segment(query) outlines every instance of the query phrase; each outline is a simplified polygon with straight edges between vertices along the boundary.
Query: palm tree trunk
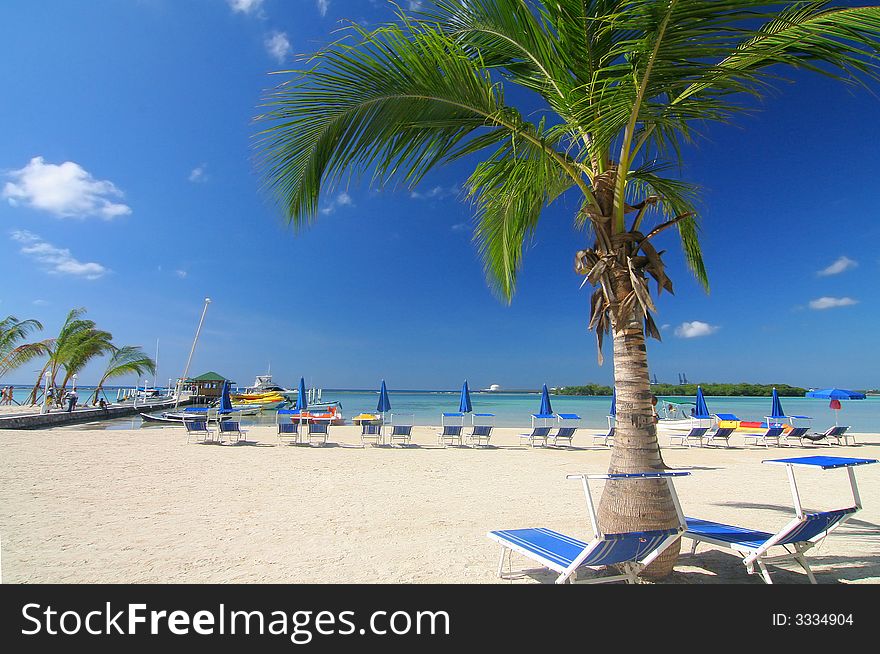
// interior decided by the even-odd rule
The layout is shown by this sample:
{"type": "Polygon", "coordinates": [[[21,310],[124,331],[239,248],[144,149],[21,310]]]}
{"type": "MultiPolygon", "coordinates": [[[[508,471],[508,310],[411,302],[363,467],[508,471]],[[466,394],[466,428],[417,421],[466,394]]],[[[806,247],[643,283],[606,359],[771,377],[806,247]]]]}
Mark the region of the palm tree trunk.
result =
{"type": "MultiPolygon", "coordinates": [[[[615,325],[613,332],[613,351],[616,400],[616,430],[608,473],[626,473],[664,470],[666,467],[661,456],[652,412],[650,384],[643,322],[634,312],[624,322],[622,326],[615,325]]],[[[608,533],[645,529],[671,528],[678,526],[678,517],[665,480],[646,480],[642,481],[612,480],[607,482],[599,504],[598,515],[603,530],[608,533]]],[[[645,570],[642,576],[651,579],[663,578],[671,573],[680,548],[679,540],[645,570]]],[[[622,268],[615,273],[615,295],[621,300],[632,287],[627,271],[622,268]]]]}
{"type": "Polygon", "coordinates": [[[44,366],[38,375],[30,396],[28,401],[29,401],[31,405],[35,405],[37,396],[44,376],[50,365],[51,359],[44,366]]]}

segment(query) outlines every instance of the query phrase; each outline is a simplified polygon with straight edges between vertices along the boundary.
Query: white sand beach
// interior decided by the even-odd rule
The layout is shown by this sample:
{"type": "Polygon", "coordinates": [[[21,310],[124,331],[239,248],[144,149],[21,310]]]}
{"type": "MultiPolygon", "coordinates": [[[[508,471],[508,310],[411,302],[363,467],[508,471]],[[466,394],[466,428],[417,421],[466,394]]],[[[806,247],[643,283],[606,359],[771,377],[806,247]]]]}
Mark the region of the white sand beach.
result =
{"type": "MultiPolygon", "coordinates": [[[[520,447],[516,429],[495,429],[490,449],[438,448],[435,428],[415,427],[412,448],[361,446],[358,427],[331,427],[330,443],[322,448],[280,444],[272,427],[251,428],[246,445],[187,444],[181,427],[117,430],[77,428],[0,432],[0,529],[3,582],[244,583],[364,582],[369,583],[495,583],[499,547],[485,536],[492,529],[544,526],[585,540],[591,536],[580,484],[564,479],[568,473],[605,472],[610,454],[606,448],[589,446],[592,429],[579,430],[572,449],[520,447]]],[[[784,467],[761,464],[763,459],[820,454],[872,458],[880,457],[880,434],[857,434],[858,446],[764,448],[744,447],[741,436],[733,436],[731,449],[669,447],[663,438],[663,457],[669,466],[694,473],[675,482],[686,514],[774,532],[792,516],[790,491],[784,467]]],[[[811,552],[818,583],[880,583],[880,464],[856,468],[864,509],[811,552]]],[[[667,583],[763,583],[757,575],[748,576],[737,555],[702,545],[694,557],[682,556],[667,583]]],[[[803,470],[797,476],[805,509],[827,509],[851,503],[845,470],[803,470]]],[[[807,583],[807,578],[792,565],[771,568],[775,583],[807,583]]],[[[532,583],[548,579],[539,575],[500,583],[532,583]]]]}

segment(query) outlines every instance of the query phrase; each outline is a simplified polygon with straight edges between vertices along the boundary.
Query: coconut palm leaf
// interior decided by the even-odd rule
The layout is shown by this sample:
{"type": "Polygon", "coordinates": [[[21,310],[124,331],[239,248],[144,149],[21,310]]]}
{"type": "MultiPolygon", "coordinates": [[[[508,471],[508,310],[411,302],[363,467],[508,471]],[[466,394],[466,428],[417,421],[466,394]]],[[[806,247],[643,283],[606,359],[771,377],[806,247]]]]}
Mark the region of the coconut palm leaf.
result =
{"type": "Polygon", "coordinates": [[[29,343],[22,343],[32,332],[42,330],[43,326],[39,321],[32,319],[21,320],[11,315],[0,321],[0,376],[1,376],[35,358],[46,355],[49,349],[45,342],[29,343]]]}
{"type": "Polygon", "coordinates": [[[107,363],[107,366],[97,386],[92,399],[92,404],[96,403],[106,381],[110,379],[133,374],[139,376],[146,373],[155,374],[156,364],[154,360],[142,351],[141,346],[123,346],[118,348],[113,348],[113,352],[107,363]]]}

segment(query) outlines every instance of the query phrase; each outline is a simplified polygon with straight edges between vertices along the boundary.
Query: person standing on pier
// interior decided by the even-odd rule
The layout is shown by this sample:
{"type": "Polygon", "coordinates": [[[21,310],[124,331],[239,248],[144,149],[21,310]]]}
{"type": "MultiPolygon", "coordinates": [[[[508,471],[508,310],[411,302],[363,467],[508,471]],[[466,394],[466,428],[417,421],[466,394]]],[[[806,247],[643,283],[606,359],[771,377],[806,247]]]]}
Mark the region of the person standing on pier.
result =
{"type": "Polygon", "coordinates": [[[69,393],[68,393],[65,399],[67,400],[68,404],[67,412],[71,412],[75,406],[78,399],[78,396],[75,390],[73,390],[69,393]]]}

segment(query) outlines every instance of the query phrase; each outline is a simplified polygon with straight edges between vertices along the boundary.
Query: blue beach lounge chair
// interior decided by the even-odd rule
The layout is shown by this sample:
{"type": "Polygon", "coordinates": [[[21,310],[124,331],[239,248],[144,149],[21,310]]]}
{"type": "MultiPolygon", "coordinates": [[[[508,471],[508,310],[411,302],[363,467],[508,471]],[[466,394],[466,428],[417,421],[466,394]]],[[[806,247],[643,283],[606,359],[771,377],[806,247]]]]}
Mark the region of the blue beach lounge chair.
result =
{"type": "Polygon", "coordinates": [[[842,439],[844,444],[848,444],[848,439],[852,438],[853,444],[855,444],[855,440],[854,436],[845,434],[849,430],[849,426],[835,426],[828,428],[824,433],[815,433],[812,435],[805,435],[803,436],[813,442],[829,445],[831,444],[830,438],[835,438],[839,446],[842,439]]]}
{"type": "Polygon", "coordinates": [[[460,412],[441,413],[441,431],[438,435],[438,443],[443,446],[455,444],[462,445],[462,434],[464,414],[460,412]]]}
{"type": "Polygon", "coordinates": [[[795,427],[782,435],[780,440],[782,445],[790,446],[796,440],[799,446],[803,446],[803,439],[810,427],[803,426],[801,427],[795,427]]]}
{"type": "Polygon", "coordinates": [[[708,429],[707,427],[694,427],[687,433],[674,433],[670,435],[670,444],[673,440],[678,439],[681,445],[689,447],[694,443],[701,447],[703,444],[703,439],[708,429]]]}
{"type": "Polygon", "coordinates": [[[472,414],[472,427],[470,432],[464,436],[465,443],[473,447],[488,447],[491,436],[494,426],[495,415],[487,413],[472,414]]]}
{"type": "Polygon", "coordinates": [[[720,441],[724,442],[725,447],[729,447],[729,441],[730,437],[735,430],[735,428],[727,427],[719,427],[713,432],[707,432],[704,437],[707,446],[714,446],[714,444],[720,441]]]}
{"type": "Polygon", "coordinates": [[[548,443],[554,447],[559,446],[560,441],[566,441],[568,446],[572,446],[572,439],[578,428],[578,422],[581,418],[576,414],[569,414],[558,414],[559,426],[555,432],[551,433],[548,437],[548,443]]]}
{"type": "Polygon", "coordinates": [[[218,421],[219,429],[219,436],[221,439],[225,436],[230,438],[235,437],[235,442],[238,443],[242,440],[246,441],[246,430],[242,430],[238,420],[225,419],[218,421]]]}
{"type": "Polygon", "coordinates": [[[329,432],[329,422],[316,421],[308,422],[307,429],[307,433],[309,444],[314,445],[322,446],[327,443],[327,440],[329,432]]]}
{"type": "MultiPolygon", "coordinates": [[[[583,579],[583,583],[604,583],[618,581],[638,583],[638,574],[680,536],[684,528],[684,519],[672,481],[672,477],[687,476],[688,472],[650,472],[646,473],[586,475],[568,475],[567,479],[578,479],[582,481],[594,536],[590,542],[584,542],[545,528],[522,529],[491,531],[486,535],[503,546],[497,575],[505,579],[504,564],[514,551],[557,573],[556,584],[575,581],[579,570],[584,568],[599,569],[614,565],[618,566],[620,574],[583,579]],[[666,480],[680,521],[677,528],[607,534],[601,531],[588,483],[592,479],[626,479],[634,482],[659,479],[666,480]]],[[[514,575],[509,571],[507,577],[514,575]]]]}
{"type": "Polygon", "coordinates": [[[362,444],[366,445],[367,442],[371,442],[375,445],[380,445],[384,443],[381,424],[362,421],[361,424],[361,436],[362,444]]]}
{"type": "Polygon", "coordinates": [[[603,434],[599,433],[593,434],[593,444],[597,444],[597,441],[601,441],[604,446],[610,446],[613,442],[614,437],[615,433],[615,426],[610,426],[607,432],[603,434]]]}
{"type": "Polygon", "coordinates": [[[772,426],[767,428],[763,434],[753,433],[747,433],[742,435],[746,441],[753,440],[755,445],[762,444],[766,447],[770,447],[770,442],[773,441],[776,447],[780,445],[780,438],[783,433],[783,427],[774,427],[772,426]]]}
{"type": "Polygon", "coordinates": [[[769,584],[773,583],[765,564],[787,561],[795,561],[804,569],[810,582],[815,584],[816,580],[804,555],[810,549],[823,540],[829,533],[862,508],[853,467],[877,462],[878,460],[817,456],[765,460],[764,464],[785,465],[788,474],[796,516],[775,533],[771,533],[694,518],[686,518],[687,531],[682,536],[693,541],[691,555],[695,553],[698,542],[732,549],[740,554],[749,574],[754,574],[756,564],[764,581],[769,584]],[[852,506],[834,510],[806,514],[802,508],[795,480],[794,467],[826,470],[847,468],[853,501],[852,506]],[[781,548],[784,553],[768,556],[770,548],[781,548]]]}
{"type": "Polygon", "coordinates": [[[392,431],[389,437],[389,442],[392,446],[396,443],[402,445],[406,445],[410,444],[413,425],[392,425],[392,431]]]}
{"type": "Polygon", "coordinates": [[[203,443],[213,440],[214,431],[208,428],[208,423],[206,419],[184,419],[184,425],[187,432],[187,443],[191,442],[189,437],[193,436],[197,437],[198,441],[203,443]]]}

